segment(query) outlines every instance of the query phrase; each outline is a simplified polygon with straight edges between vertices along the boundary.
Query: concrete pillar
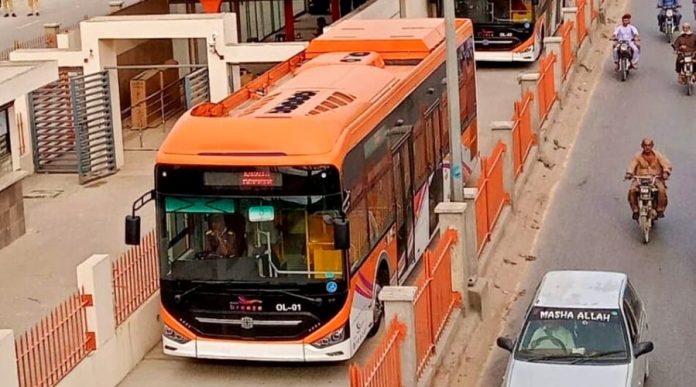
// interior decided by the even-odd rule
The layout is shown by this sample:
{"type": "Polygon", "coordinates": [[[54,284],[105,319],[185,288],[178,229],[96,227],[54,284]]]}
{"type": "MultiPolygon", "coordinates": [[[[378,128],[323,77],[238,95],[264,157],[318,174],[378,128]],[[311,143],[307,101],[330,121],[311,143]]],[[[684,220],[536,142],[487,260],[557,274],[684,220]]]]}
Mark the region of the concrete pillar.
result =
{"type": "Polygon", "coordinates": [[[125,2],[120,0],[118,1],[109,1],[109,13],[112,14],[122,9],[124,3],[125,2]]]}
{"type": "Polygon", "coordinates": [[[416,325],[416,321],[414,304],[417,292],[417,287],[413,286],[386,286],[379,292],[379,299],[384,302],[385,314],[385,322],[388,324],[395,317],[406,326],[406,334],[401,345],[401,365],[402,387],[415,387],[417,383],[416,325]]]}
{"type": "Polygon", "coordinates": [[[575,1],[577,0],[565,0],[565,1],[564,5],[568,7],[576,7],[577,2],[575,1]]]}
{"type": "Polygon", "coordinates": [[[114,336],[116,327],[114,315],[113,288],[113,281],[111,261],[109,255],[101,254],[95,254],[82,263],[77,268],[77,276],[78,288],[82,288],[86,294],[91,294],[93,299],[93,306],[86,309],[87,315],[87,325],[89,330],[95,333],[97,348],[114,336]]]}
{"type": "Polygon", "coordinates": [[[476,209],[475,200],[478,193],[478,189],[473,187],[464,187],[464,200],[466,204],[466,208],[464,220],[465,240],[464,244],[468,275],[467,284],[468,286],[472,286],[478,281],[478,259],[477,226],[476,209]]]}
{"type": "Polygon", "coordinates": [[[591,44],[592,40],[592,31],[593,27],[592,22],[592,2],[595,0],[586,0],[584,5],[585,9],[585,14],[584,12],[585,19],[585,23],[587,30],[587,38],[591,44]]]}
{"type": "Polygon", "coordinates": [[[44,32],[46,39],[46,48],[57,48],[57,36],[60,24],[56,23],[46,23],[42,26],[44,26],[44,32]]]}
{"type": "Polygon", "coordinates": [[[495,145],[499,140],[505,145],[506,150],[503,154],[503,183],[504,191],[510,195],[511,203],[514,209],[515,201],[512,196],[514,191],[515,178],[514,161],[514,143],[512,135],[512,130],[514,127],[514,121],[495,121],[491,123],[492,141],[495,145]]]}
{"type": "Polygon", "coordinates": [[[12,330],[2,329],[0,332],[0,386],[7,387],[19,387],[19,381],[17,371],[17,365],[14,336],[12,330]]]}
{"type": "Polygon", "coordinates": [[[530,110],[531,115],[532,127],[533,132],[538,135],[540,128],[539,103],[538,83],[539,77],[539,73],[521,73],[518,77],[518,81],[521,87],[521,95],[523,98],[527,91],[531,91],[533,97],[532,106],[530,106],[531,112],[530,110]]]}
{"type": "Polygon", "coordinates": [[[451,228],[456,230],[457,234],[457,242],[452,250],[451,257],[451,269],[452,289],[460,294],[462,298],[461,308],[463,313],[466,313],[466,308],[469,304],[467,299],[468,293],[469,264],[466,260],[466,231],[465,227],[466,223],[466,214],[467,204],[462,202],[441,202],[436,206],[435,211],[438,215],[441,234],[451,228]]]}
{"type": "Polygon", "coordinates": [[[561,96],[563,74],[562,51],[561,49],[562,39],[563,38],[554,36],[544,38],[544,50],[548,53],[554,53],[556,56],[556,61],[554,65],[554,80],[555,88],[558,97],[560,100],[561,96]]]}
{"type": "Polygon", "coordinates": [[[218,102],[228,96],[230,93],[229,83],[227,67],[227,63],[224,56],[220,55],[221,44],[224,44],[223,37],[217,36],[214,40],[211,35],[206,38],[208,73],[209,80],[210,100],[213,102],[218,102]]]}
{"type": "Polygon", "coordinates": [[[571,21],[575,24],[573,30],[570,35],[571,37],[571,49],[574,54],[576,54],[578,49],[577,32],[577,7],[564,7],[562,9],[563,21],[571,21]]]}
{"type": "Polygon", "coordinates": [[[412,0],[399,0],[400,18],[428,18],[428,1],[412,0]]]}
{"type": "MultiPolygon", "coordinates": [[[[191,64],[188,39],[172,39],[173,57],[179,64],[191,64]]],[[[179,78],[183,77],[190,72],[194,70],[190,68],[179,68],[179,78]]]]}
{"type": "Polygon", "coordinates": [[[241,79],[241,65],[230,65],[228,67],[229,75],[232,80],[232,84],[230,86],[230,93],[233,93],[241,89],[242,80],[241,79]]]}

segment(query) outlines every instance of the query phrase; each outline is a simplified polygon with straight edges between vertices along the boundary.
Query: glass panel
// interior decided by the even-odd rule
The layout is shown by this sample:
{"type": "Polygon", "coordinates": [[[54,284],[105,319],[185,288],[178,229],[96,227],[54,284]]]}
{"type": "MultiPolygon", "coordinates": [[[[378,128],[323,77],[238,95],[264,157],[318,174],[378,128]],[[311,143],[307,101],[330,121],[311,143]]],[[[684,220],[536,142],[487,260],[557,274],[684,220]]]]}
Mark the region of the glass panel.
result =
{"type": "Polygon", "coordinates": [[[9,114],[8,109],[2,109],[0,112],[0,160],[10,156],[11,152],[10,144],[9,121],[9,114]]]}
{"type": "Polygon", "coordinates": [[[356,269],[368,251],[369,245],[368,224],[365,198],[364,197],[359,200],[355,200],[354,204],[347,216],[350,223],[350,263],[352,271],[356,269]]]}
{"type": "Polygon", "coordinates": [[[473,23],[521,23],[533,21],[533,7],[532,0],[457,0],[455,3],[455,14],[459,17],[472,19],[473,23]]]}
{"type": "Polygon", "coordinates": [[[393,221],[393,208],[394,198],[392,185],[393,181],[391,168],[387,167],[382,174],[369,184],[369,190],[367,195],[368,207],[368,213],[370,224],[370,234],[371,246],[376,245],[380,236],[386,231],[393,221]]]}
{"type": "Polygon", "coordinates": [[[628,355],[625,329],[621,312],[616,309],[596,309],[544,308],[536,307],[531,311],[522,333],[516,357],[521,360],[560,362],[581,359],[585,362],[628,362],[628,355]]]}

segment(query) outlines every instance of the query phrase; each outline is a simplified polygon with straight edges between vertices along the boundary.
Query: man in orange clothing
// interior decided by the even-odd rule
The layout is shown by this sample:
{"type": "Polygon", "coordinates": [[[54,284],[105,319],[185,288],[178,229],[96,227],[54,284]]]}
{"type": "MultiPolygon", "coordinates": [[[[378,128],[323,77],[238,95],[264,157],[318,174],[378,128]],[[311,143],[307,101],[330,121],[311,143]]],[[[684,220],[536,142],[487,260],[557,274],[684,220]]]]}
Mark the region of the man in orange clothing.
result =
{"type": "MultiPolygon", "coordinates": [[[[664,217],[664,213],[667,205],[667,197],[665,181],[670,177],[672,170],[672,165],[668,158],[659,152],[654,150],[654,142],[651,138],[647,137],[641,141],[642,152],[637,153],[631,162],[626,172],[626,178],[631,178],[636,175],[647,175],[656,176],[655,185],[658,190],[657,201],[657,212],[658,218],[664,217]]],[[[638,201],[639,187],[637,181],[633,181],[628,194],[628,200],[633,213],[633,219],[639,219],[639,208],[638,201]]]]}

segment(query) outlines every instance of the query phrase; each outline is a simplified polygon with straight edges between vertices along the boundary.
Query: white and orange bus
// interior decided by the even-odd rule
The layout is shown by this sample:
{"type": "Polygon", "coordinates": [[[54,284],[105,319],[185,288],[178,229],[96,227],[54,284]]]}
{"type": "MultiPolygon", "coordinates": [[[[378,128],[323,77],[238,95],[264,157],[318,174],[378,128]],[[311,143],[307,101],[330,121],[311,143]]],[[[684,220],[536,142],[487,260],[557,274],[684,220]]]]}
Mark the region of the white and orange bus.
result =
{"type": "MultiPolygon", "coordinates": [[[[403,283],[438,230],[435,204],[449,199],[449,141],[446,103],[444,22],[440,19],[406,19],[398,20],[347,20],[311,42],[303,53],[278,66],[220,102],[200,104],[180,118],[160,148],[156,158],[155,189],[138,200],[126,221],[126,239],[129,244],[138,244],[140,219],[134,212],[150,199],[155,199],[161,275],[161,315],[164,323],[163,344],[165,354],[184,357],[276,361],[337,361],[352,358],[365,338],[377,332],[383,311],[377,296],[383,286],[403,283]]],[[[460,77],[462,145],[471,154],[477,153],[474,46],[470,21],[461,19],[456,24],[460,77]]]]}
{"type": "MultiPolygon", "coordinates": [[[[476,60],[494,62],[534,62],[541,55],[544,37],[553,35],[562,22],[562,14],[563,0],[455,0],[455,16],[461,18],[467,18],[472,21],[474,28],[476,60]]],[[[442,0],[436,0],[440,8],[442,8],[442,0]]]]}

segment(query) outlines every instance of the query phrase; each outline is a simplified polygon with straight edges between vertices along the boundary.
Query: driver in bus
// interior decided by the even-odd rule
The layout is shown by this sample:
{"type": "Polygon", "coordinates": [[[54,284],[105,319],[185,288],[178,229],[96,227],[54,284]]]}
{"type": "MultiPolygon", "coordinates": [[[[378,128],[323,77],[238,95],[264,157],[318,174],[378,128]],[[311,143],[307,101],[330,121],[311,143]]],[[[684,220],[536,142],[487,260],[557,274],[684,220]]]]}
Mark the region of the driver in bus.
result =
{"type": "Polygon", "coordinates": [[[561,349],[567,352],[569,352],[576,347],[573,333],[562,324],[560,320],[552,320],[543,320],[542,325],[535,331],[530,340],[529,345],[529,349],[561,349]]]}
{"type": "Polygon", "coordinates": [[[222,214],[214,214],[209,216],[208,221],[209,229],[206,233],[206,253],[210,255],[215,255],[223,257],[232,257],[239,256],[240,250],[239,241],[234,232],[228,229],[226,225],[225,218],[222,214]]]}

